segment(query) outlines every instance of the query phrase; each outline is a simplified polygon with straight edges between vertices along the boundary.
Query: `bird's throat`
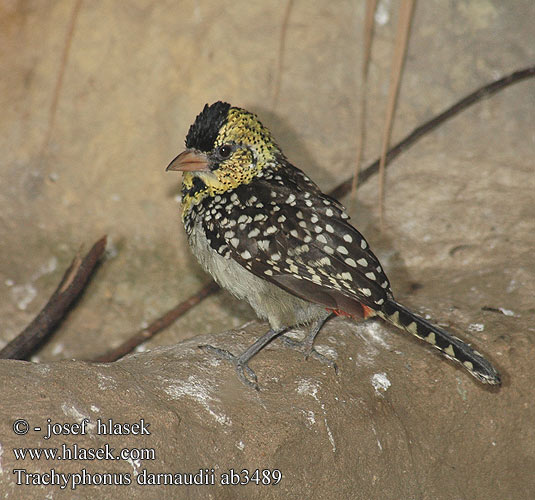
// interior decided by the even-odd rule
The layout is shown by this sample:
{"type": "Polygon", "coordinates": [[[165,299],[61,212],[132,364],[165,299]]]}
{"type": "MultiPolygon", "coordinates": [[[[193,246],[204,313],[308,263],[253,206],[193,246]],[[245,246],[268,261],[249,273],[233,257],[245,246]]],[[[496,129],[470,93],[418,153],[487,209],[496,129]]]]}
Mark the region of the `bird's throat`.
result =
{"type": "Polygon", "coordinates": [[[209,183],[206,182],[203,175],[198,173],[184,172],[182,182],[182,204],[183,212],[182,216],[185,217],[190,211],[193,206],[201,202],[205,198],[210,195],[209,183]]]}

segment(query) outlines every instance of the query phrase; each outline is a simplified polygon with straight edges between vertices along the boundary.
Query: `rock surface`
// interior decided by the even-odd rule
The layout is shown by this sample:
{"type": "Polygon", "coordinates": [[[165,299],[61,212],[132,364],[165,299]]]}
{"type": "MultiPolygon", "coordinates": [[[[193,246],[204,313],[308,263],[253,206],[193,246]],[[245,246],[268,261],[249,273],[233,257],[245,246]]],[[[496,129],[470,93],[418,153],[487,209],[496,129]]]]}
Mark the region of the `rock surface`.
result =
{"type": "MultiPolygon", "coordinates": [[[[472,498],[511,498],[510,480],[513,473],[517,482],[514,498],[528,498],[534,490],[533,405],[517,396],[525,392],[530,375],[508,378],[501,390],[488,390],[423,345],[374,322],[358,325],[339,319],[329,322],[318,343],[320,351],[338,360],[339,374],[314,359],[305,361],[299,352],[286,349],[279,339],[252,362],[262,387],[259,393],[239,383],[233,368],[197,348],[197,344],[207,342],[235,350],[243,348],[262,332],[262,325],[252,323],[242,330],[192,339],[173,347],[160,347],[108,365],[69,361],[35,364],[18,361],[0,362],[0,376],[3,382],[0,427],[2,451],[0,490],[13,498],[200,498],[423,498],[463,498],[467,491],[476,492],[472,498]],[[123,448],[138,449],[134,453],[154,453],[153,457],[125,460],[14,460],[13,447],[58,447],[61,453],[63,444],[77,450],[110,446],[116,457],[123,448]],[[192,486],[143,484],[157,479],[150,474],[181,473],[183,482],[201,469],[214,469],[214,485],[192,486]],[[282,474],[279,484],[236,486],[219,484],[230,470],[264,471],[264,481],[277,479],[277,470],[282,474]],[[25,481],[29,473],[49,473],[52,468],[58,474],[72,474],[65,489],[58,485],[16,485],[17,479],[25,481]],[[48,418],[53,423],[78,423],[89,418],[86,435],[53,435],[46,440],[48,418]],[[150,435],[107,435],[110,418],[115,424],[143,422],[150,435]],[[82,483],[105,481],[103,473],[114,474],[114,481],[132,482],[122,486],[96,486],[82,483]],[[12,426],[17,419],[25,419],[31,428],[27,435],[15,435],[12,426]]],[[[503,353],[500,366],[507,373],[513,363],[527,363],[534,349],[519,354],[503,353]]],[[[499,340],[485,343],[489,352],[501,349],[499,340]]]]}

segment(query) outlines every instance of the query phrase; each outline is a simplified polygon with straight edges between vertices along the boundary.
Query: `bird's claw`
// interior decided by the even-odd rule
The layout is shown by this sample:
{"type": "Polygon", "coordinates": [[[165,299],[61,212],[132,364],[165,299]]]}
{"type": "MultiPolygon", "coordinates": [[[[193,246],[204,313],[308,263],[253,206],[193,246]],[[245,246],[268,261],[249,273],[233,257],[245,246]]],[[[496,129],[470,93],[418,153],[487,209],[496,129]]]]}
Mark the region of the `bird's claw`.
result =
{"type": "Polygon", "coordinates": [[[240,357],[236,356],[229,351],[209,345],[199,345],[198,347],[205,351],[209,352],[221,359],[229,361],[234,365],[239,379],[246,385],[258,391],[259,391],[259,387],[257,377],[254,371],[249,366],[247,361],[243,361],[240,357]]]}
{"type": "Polygon", "coordinates": [[[239,358],[236,358],[235,366],[238,376],[243,383],[248,386],[258,391],[259,391],[259,386],[257,381],[257,377],[254,371],[249,367],[248,363],[240,362],[239,358]],[[245,374],[246,372],[249,377],[248,379],[245,374]]]}
{"type": "Polygon", "coordinates": [[[336,363],[332,360],[318,352],[313,346],[313,343],[307,338],[301,341],[297,341],[286,336],[281,336],[282,340],[284,344],[293,349],[303,352],[306,360],[310,357],[312,357],[316,359],[322,363],[334,369],[335,373],[338,374],[338,368],[336,363]]]}
{"type": "Polygon", "coordinates": [[[281,338],[282,341],[286,346],[304,353],[305,359],[308,359],[314,351],[313,345],[306,337],[304,340],[298,341],[284,335],[281,338]]]}

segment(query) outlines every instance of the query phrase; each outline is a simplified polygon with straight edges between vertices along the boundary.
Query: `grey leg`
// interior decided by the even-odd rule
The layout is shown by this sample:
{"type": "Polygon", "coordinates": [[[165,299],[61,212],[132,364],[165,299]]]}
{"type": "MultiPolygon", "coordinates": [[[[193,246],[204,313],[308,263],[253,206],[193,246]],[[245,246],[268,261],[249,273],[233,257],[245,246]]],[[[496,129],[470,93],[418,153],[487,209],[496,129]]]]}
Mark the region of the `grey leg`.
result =
{"type": "Polygon", "coordinates": [[[229,351],[218,348],[208,345],[200,345],[199,347],[214,354],[218,357],[229,361],[233,363],[235,367],[238,376],[243,383],[259,391],[256,373],[249,367],[248,362],[271,341],[286,330],[286,328],[270,329],[268,332],[258,339],[240,355],[236,356],[229,351]]]}
{"type": "Polygon", "coordinates": [[[285,336],[282,339],[285,344],[289,347],[303,351],[306,359],[311,356],[323,363],[326,364],[334,369],[337,374],[338,370],[336,363],[325,356],[316,351],[313,346],[314,341],[319,332],[327,320],[331,315],[331,313],[327,313],[318,319],[312,326],[304,340],[300,341],[296,341],[285,336]]]}

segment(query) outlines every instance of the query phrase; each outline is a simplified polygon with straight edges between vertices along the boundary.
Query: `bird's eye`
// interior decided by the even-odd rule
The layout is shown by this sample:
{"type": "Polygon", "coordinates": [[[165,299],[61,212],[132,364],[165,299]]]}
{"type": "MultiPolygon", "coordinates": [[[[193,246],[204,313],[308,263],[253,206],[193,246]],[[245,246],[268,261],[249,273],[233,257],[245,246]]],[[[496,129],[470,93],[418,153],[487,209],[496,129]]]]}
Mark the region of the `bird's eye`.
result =
{"type": "Polygon", "coordinates": [[[230,156],[231,152],[232,151],[230,146],[228,145],[224,145],[220,147],[219,146],[218,152],[221,158],[227,158],[230,156]]]}

